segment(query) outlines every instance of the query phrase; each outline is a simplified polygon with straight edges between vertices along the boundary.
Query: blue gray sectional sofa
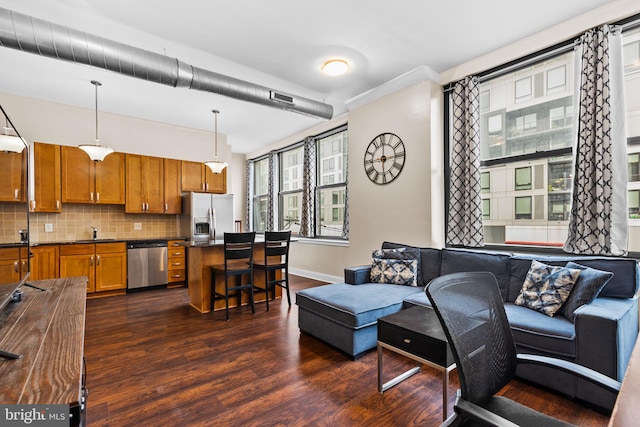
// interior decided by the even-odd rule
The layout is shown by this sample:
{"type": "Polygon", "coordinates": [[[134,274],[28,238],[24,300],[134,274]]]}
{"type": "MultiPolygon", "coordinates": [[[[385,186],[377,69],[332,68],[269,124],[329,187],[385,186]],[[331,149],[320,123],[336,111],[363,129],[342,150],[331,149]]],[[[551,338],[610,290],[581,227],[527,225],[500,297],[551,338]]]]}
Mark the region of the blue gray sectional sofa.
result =
{"type": "MultiPolygon", "coordinates": [[[[488,271],[494,274],[498,282],[518,351],[562,358],[588,367],[621,381],[638,334],[638,290],[640,282],[640,271],[636,259],[569,255],[559,256],[521,254],[482,250],[420,248],[418,286],[370,283],[370,266],[350,267],[345,269],[345,282],[310,288],[297,292],[296,303],[299,308],[299,327],[302,332],[312,335],[332,345],[355,359],[377,345],[377,318],[417,305],[431,307],[423,288],[435,277],[449,273],[472,271],[488,271]],[[514,303],[521,289],[533,259],[547,264],[563,266],[570,261],[599,270],[614,273],[594,301],[581,306],[576,310],[572,320],[558,313],[552,317],[514,303]]],[[[613,407],[616,397],[568,374],[546,369],[528,366],[518,368],[519,377],[609,410],[613,407]]],[[[382,249],[407,247],[398,243],[383,242],[382,249]]]]}

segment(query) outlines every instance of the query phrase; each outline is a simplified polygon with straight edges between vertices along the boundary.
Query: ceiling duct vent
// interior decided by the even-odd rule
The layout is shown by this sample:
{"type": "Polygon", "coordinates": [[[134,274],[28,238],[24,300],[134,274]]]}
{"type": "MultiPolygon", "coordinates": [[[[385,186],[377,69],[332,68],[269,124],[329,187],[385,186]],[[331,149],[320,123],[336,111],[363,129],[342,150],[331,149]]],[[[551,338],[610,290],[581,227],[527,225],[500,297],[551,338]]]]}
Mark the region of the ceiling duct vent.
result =
{"type": "Polygon", "coordinates": [[[299,96],[293,97],[275,91],[271,88],[245,81],[187,64],[175,58],[145,50],[29,16],[0,7],[0,46],[47,57],[103,69],[148,81],[175,87],[185,87],[190,89],[218,94],[245,101],[330,120],[333,115],[333,107],[329,104],[299,96]]]}
{"type": "Polygon", "coordinates": [[[281,102],[292,105],[294,104],[294,98],[291,96],[276,92],[272,91],[270,91],[270,99],[272,100],[281,102]]]}

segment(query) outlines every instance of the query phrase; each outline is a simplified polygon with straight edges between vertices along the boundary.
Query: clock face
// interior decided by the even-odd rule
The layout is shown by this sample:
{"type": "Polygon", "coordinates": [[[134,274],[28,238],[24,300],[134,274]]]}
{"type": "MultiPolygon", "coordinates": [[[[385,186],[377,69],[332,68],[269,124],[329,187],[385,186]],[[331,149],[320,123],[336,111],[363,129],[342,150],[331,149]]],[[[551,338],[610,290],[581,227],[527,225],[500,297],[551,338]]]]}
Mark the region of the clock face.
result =
{"type": "Polygon", "coordinates": [[[405,148],[403,142],[397,135],[390,133],[383,133],[374,138],[370,143],[367,148],[364,155],[364,165],[365,171],[369,179],[373,182],[380,185],[389,183],[396,179],[402,170],[405,160],[405,148]]]}

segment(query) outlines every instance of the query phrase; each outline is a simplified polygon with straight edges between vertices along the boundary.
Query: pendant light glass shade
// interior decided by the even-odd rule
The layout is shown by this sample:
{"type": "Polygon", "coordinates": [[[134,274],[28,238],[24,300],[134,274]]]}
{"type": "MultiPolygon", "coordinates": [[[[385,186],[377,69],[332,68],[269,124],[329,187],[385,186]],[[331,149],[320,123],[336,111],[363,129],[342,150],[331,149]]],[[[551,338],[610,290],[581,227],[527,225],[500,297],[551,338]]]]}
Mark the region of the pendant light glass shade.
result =
{"type": "Polygon", "coordinates": [[[102,86],[100,82],[93,80],[91,82],[95,87],[95,106],[96,128],[95,144],[84,144],[77,146],[79,148],[87,153],[91,160],[98,161],[103,161],[106,156],[114,152],[112,148],[100,145],[99,143],[98,128],[98,86],[102,86]]]}
{"type": "Polygon", "coordinates": [[[224,162],[218,160],[218,140],[217,121],[217,117],[220,111],[216,110],[211,110],[214,114],[215,118],[215,131],[214,135],[215,147],[214,160],[205,162],[203,163],[215,174],[220,174],[225,168],[228,164],[224,162]]]}
{"type": "Polygon", "coordinates": [[[10,152],[21,153],[24,149],[26,145],[21,138],[17,136],[5,135],[0,135],[0,151],[5,152],[10,152]]]}

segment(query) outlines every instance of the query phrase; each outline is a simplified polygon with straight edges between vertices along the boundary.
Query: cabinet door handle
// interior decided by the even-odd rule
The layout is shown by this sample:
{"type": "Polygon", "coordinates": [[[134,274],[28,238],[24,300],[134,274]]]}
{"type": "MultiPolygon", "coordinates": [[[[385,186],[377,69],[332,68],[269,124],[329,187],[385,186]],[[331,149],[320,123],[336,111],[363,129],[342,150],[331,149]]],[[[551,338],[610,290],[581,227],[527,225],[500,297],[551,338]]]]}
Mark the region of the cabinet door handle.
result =
{"type": "Polygon", "coordinates": [[[60,200],[57,200],[56,203],[56,209],[60,210],[58,209],[60,209],[60,200]]]}
{"type": "Polygon", "coordinates": [[[100,200],[100,195],[98,191],[96,194],[96,201],[99,202],[100,200]]]}
{"type": "Polygon", "coordinates": [[[168,203],[165,202],[165,212],[169,211],[168,210],[168,203]]]}
{"type": "Polygon", "coordinates": [[[144,212],[145,210],[145,204],[143,201],[141,210],[144,212]]]}
{"type": "Polygon", "coordinates": [[[90,259],[90,266],[94,266],[94,256],[91,256],[90,259]]]}
{"type": "Polygon", "coordinates": [[[31,211],[35,211],[36,209],[36,200],[31,200],[30,205],[30,207],[31,211]]]}
{"type": "Polygon", "coordinates": [[[14,264],[14,270],[17,274],[19,271],[19,265],[18,261],[15,261],[14,264]]]}
{"type": "Polygon", "coordinates": [[[172,243],[172,246],[176,247],[181,246],[177,243],[172,243]]]}
{"type": "Polygon", "coordinates": [[[179,278],[183,275],[179,274],[176,274],[172,275],[172,278],[179,278]]]}
{"type": "Polygon", "coordinates": [[[201,183],[201,187],[203,191],[206,191],[205,183],[203,183],[205,182],[201,183]]]}
{"type": "Polygon", "coordinates": [[[97,259],[97,264],[95,264],[99,266],[100,264],[100,257],[98,254],[97,259]]]}
{"type": "Polygon", "coordinates": [[[171,264],[173,265],[171,266],[179,266],[183,264],[180,262],[175,262],[171,264]]]}
{"type": "Polygon", "coordinates": [[[94,201],[94,193],[92,192],[90,192],[90,201],[94,201]]]}
{"type": "Polygon", "coordinates": [[[20,189],[15,189],[14,192],[14,196],[15,200],[19,200],[20,193],[20,189]]]}

